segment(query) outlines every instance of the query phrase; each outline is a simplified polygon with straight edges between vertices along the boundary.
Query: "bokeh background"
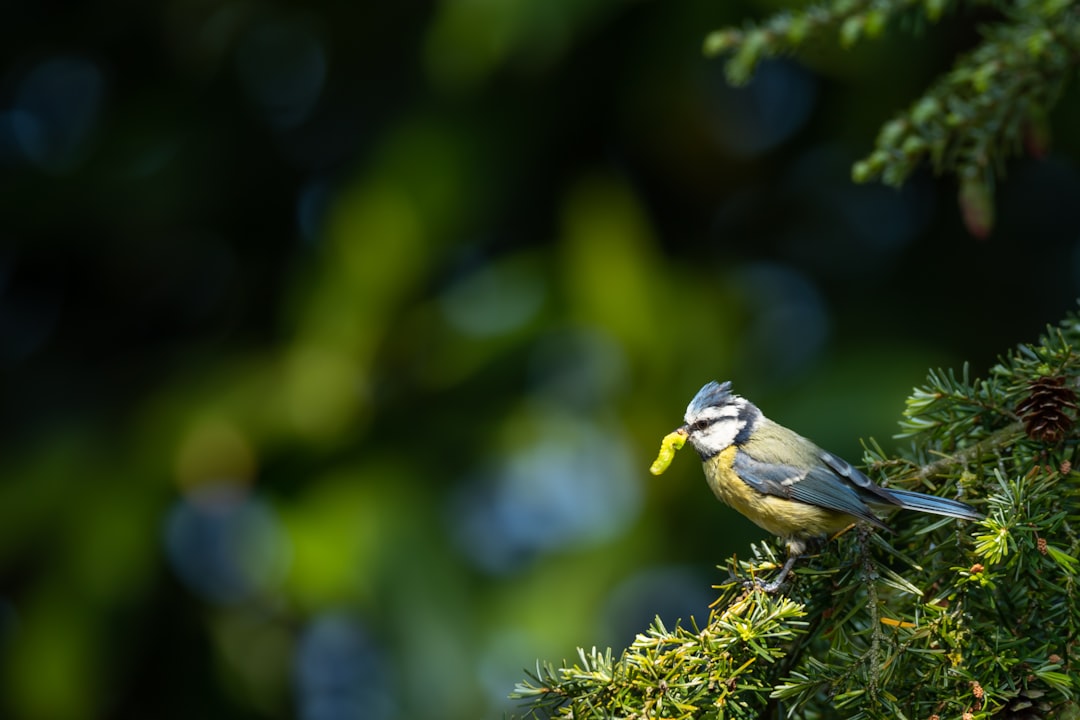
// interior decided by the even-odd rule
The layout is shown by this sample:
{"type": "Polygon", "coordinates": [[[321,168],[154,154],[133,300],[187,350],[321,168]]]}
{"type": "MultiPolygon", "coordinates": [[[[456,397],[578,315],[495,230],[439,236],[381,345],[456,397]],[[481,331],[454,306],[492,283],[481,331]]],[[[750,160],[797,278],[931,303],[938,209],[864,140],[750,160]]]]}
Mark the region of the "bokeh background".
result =
{"type": "Polygon", "coordinates": [[[1080,287],[1076,98],[1067,94],[1053,119],[1054,147],[1048,158],[1013,162],[998,192],[998,228],[985,242],[963,232],[952,179],[918,175],[902,190],[851,184],[849,164],[870,149],[877,128],[975,40],[978,17],[954,14],[930,29],[903,22],[891,39],[846,50],[816,46],[804,58],[766,63],[751,86],[733,90],[699,48],[707,31],[773,11],[778,3],[723,0],[464,0],[387,2],[176,0],[152,3],[48,1],[5,5],[0,22],[0,710],[2,718],[302,718],[306,720],[500,717],[516,708],[505,696],[537,659],[573,658],[576,646],[624,646],[653,619],[703,618],[723,560],[763,534],[711,499],[693,454],[681,454],[663,479],[646,473],[661,437],[677,424],[688,399],[707,379],[731,379],[771,415],[855,461],[869,436],[889,447],[904,398],[930,367],[971,364],[975,374],[1073,308],[1080,287]]]}

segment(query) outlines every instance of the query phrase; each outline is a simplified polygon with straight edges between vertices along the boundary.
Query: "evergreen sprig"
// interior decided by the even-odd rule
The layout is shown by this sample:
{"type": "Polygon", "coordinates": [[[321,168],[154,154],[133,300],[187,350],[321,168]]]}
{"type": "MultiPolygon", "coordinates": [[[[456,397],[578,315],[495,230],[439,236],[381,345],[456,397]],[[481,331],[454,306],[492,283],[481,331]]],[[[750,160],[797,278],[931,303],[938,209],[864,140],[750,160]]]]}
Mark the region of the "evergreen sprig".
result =
{"type": "Polygon", "coordinates": [[[617,658],[610,652],[581,652],[577,663],[556,668],[544,664],[514,691],[533,717],[611,718],[728,718],[836,715],[854,718],[1080,717],[1080,596],[1080,474],[1073,469],[1080,436],[1076,423],[1075,392],[1080,382],[1080,315],[1071,315],[1034,344],[1021,346],[1001,359],[985,379],[972,379],[969,372],[932,371],[907,401],[898,437],[911,445],[900,453],[888,455],[876,441],[867,443],[864,459],[868,472],[880,483],[960,498],[983,509],[987,518],[975,524],[911,512],[889,517],[892,534],[857,525],[825,545],[820,554],[801,563],[783,596],[747,589],[743,581],[776,569],[784,549],[777,541],[755,545],[750,560],[728,560],[728,579],[704,627],[666,627],[658,620],[617,658]],[[1019,408],[1057,418],[1049,436],[1019,408]]]}
{"type": "Polygon", "coordinates": [[[579,650],[578,663],[557,668],[541,663],[529,679],[516,687],[513,696],[531,701],[533,716],[586,717],[610,717],[613,708],[634,708],[640,717],[688,718],[707,717],[709,712],[720,711],[724,717],[757,718],[764,708],[771,690],[768,669],[786,654],[786,647],[805,627],[803,606],[786,597],[742,592],[741,585],[728,583],[703,629],[676,627],[669,630],[658,617],[648,631],[640,634],[619,662],[613,661],[610,649],[605,652],[579,650]]]}
{"type": "Polygon", "coordinates": [[[708,34],[703,47],[707,55],[727,55],[725,67],[730,83],[747,83],[761,60],[795,52],[812,40],[823,41],[834,35],[845,49],[862,39],[878,38],[897,17],[918,16],[913,26],[937,21],[949,6],[993,6],[1000,18],[979,27],[983,39],[975,48],[957,58],[952,70],[937,79],[922,96],[880,129],[873,151],[851,168],[856,183],[877,179],[898,187],[925,161],[939,174],[951,173],[959,178],[959,201],[969,232],[983,238],[994,225],[993,192],[995,181],[1004,175],[1006,160],[1024,150],[1040,156],[1047,151],[1049,132],[1046,118],[1080,59],[1080,9],[1070,0],[956,0],[830,0],[804,9],[782,13],[744,30],[729,28],[708,34]]]}

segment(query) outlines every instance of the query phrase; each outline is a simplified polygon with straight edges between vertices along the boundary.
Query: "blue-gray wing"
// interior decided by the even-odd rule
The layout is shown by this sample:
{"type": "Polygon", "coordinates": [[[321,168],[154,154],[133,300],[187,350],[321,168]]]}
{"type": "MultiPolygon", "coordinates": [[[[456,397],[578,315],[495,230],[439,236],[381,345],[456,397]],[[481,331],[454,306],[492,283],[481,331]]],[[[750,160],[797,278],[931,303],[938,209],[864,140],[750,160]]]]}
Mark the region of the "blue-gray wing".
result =
{"type": "Polygon", "coordinates": [[[875,497],[869,498],[871,502],[899,505],[899,501],[892,492],[875,484],[863,473],[846,461],[824,450],[820,450],[819,455],[821,459],[832,471],[858,488],[875,497]]]}
{"type": "Polygon", "coordinates": [[[958,501],[895,488],[883,488],[875,484],[864,474],[840,458],[825,451],[821,451],[821,459],[835,472],[855,485],[863,493],[862,497],[869,502],[894,505],[903,508],[969,520],[977,520],[984,517],[979,511],[964,503],[958,501]]]}
{"type": "Polygon", "coordinates": [[[746,451],[741,449],[736,452],[732,468],[750,487],[762,493],[790,499],[830,510],[847,514],[870,523],[882,529],[888,528],[875,517],[860,497],[859,492],[848,483],[849,478],[836,472],[831,466],[824,464],[808,469],[800,468],[790,465],[759,461],[746,451]]]}

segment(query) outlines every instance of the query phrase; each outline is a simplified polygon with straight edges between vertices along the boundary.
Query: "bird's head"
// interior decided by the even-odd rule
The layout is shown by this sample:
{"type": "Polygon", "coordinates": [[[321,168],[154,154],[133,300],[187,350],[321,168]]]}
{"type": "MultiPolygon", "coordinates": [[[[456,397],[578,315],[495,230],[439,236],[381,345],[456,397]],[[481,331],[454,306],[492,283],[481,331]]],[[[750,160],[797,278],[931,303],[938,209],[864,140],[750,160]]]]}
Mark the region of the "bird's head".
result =
{"type": "Polygon", "coordinates": [[[703,459],[711,457],[733,444],[745,442],[760,414],[755,406],[743,398],[731,393],[731,382],[718,383],[713,381],[703,386],[688,405],[684,418],[685,424],[679,429],[686,433],[689,440],[703,459]]]}

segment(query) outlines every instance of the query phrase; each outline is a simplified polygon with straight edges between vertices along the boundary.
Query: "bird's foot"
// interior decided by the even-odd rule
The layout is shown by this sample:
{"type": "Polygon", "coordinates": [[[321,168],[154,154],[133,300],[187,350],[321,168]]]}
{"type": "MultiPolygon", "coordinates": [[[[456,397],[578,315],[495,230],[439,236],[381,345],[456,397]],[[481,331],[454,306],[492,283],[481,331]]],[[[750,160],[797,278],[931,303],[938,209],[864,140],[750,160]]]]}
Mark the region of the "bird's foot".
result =
{"type": "Polygon", "coordinates": [[[793,567],[798,558],[798,555],[790,555],[778,574],[774,579],[768,582],[764,582],[757,578],[742,581],[744,586],[748,589],[756,589],[769,594],[777,593],[786,583],[793,567]]]}
{"type": "Polygon", "coordinates": [[[744,580],[743,585],[748,589],[754,589],[769,594],[773,594],[779,591],[787,582],[788,578],[785,576],[780,576],[771,581],[765,582],[757,578],[750,580],[744,580]]]}

